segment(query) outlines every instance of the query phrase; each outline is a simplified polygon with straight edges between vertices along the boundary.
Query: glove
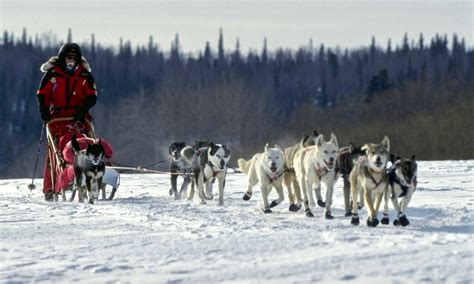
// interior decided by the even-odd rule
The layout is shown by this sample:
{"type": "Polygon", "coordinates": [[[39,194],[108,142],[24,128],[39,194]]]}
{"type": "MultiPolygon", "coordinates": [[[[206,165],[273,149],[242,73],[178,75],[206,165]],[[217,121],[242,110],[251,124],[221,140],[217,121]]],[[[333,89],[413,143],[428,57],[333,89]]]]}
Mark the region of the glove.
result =
{"type": "Polygon", "coordinates": [[[97,97],[94,95],[95,96],[90,95],[92,96],[87,96],[87,97],[83,103],[77,110],[74,116],[74,120],[77,121],[84,122],[84,118],[86,113],[96,104],[97,97]]]}
{"type": "Polygon", "coordinates": [[[40,113],[42,120],[47,123],[48,122],[51,120],[51,116],[50,112],[48,108],[44,107],[45,108],[41,108],[40,113]]]}
{"type": "Polygon", "coordinates": [[[83,123],[84,121],[85,113],[83,109],[81,108],[77,110],[74,116],[74,121],[79,121],[83,123]]]}

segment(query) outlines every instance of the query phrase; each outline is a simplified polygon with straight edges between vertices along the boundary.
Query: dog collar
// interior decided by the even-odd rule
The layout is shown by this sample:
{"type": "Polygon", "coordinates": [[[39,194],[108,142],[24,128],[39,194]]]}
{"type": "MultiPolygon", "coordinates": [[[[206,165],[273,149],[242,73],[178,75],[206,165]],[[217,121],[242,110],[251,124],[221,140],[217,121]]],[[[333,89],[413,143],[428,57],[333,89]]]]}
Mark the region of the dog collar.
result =
{"type": "Polygon", "coordinates": [[[271,183],[277,180],[283,175],[284,171],[282,171],[279,173],[278,174],[276,173],[274,174],[270,173],[269,174],[266,170],[265,173],[267,176],[271,183]]]}

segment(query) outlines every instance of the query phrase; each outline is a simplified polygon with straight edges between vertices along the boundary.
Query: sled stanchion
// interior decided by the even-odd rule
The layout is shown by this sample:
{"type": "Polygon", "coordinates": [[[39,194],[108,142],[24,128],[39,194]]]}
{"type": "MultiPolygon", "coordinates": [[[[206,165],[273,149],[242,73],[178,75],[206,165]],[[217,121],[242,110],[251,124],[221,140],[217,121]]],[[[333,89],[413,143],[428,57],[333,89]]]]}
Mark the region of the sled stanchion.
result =
{"type": "Polygon", "coordinates": [[[41,148],[41,146],[44,136],[45,123],[43,123],[41,130],[41,132],[36,154],[34,170],[33,169],[32,182],[28,185],[28,189],[31,191],[35,189],[36,189],[36,187],[34,183],[34,181],[36,173],[39,156],[41,148]]]}

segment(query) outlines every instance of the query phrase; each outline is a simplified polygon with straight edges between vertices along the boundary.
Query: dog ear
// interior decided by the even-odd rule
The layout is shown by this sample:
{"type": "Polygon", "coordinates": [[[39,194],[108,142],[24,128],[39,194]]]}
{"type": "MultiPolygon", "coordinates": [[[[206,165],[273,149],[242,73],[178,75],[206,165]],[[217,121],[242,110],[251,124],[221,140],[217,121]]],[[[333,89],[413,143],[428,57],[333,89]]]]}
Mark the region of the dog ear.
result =
{"type": "Polygon", "coordinates": [[[266,143],[264,149],[265,152],[268,151],[269,147],[269,143],[266,143]]]}
{"type": "Polygon", "coordinates": [[[276,148],[281,151],[281,147],[277,144],[274,144],[274,148],[276,148]]]}
{"type": "Polygon", "coordinates": [[[385,150],[388,152],[390,151],[390,142],[388,137],[386,136],[385,135],[381,143],[385,150]]]}
{"type": "Polygon", "coordinates": [[[336,144],[334,145],[338,146],[338,142],[336,137],[334,133],[331,133],[331,136],[330,143],[336,144]]]}
{"type": "Polygon", "coordinates": [[[230,156],[230,150],[227,146],[223,145],[222,147],[224,150],[224,155],[226,158],[230,156]]]}
{"type": "Polygon", "coordinates": [[[317,136],[316,141],[315,141],[317,146],[321,146],[325,141],[324,139],[324,135],[323,134],[319,134],[321,135],[317,136]]]}
{"type": "Polygon", "coordinates": [[[416,156],[414,153],[411,157],[411,160],[416,161],[416,156]]]}
{"type": "Polygon", "coordinates": [[[366,153],[367,154],[368,149],[369,151],[370,145],[368,144],[363,145],[360,149],[362,151],[366,153]]]}
{"type": "Polygon", "coordinates": [[[351,153],[355,151],[356,149],[356,148],[352,142],[349,142],[350,151],[351,153]]]}
{"type": "Polygon", "coordinates": [[[316,137],[319,135],[318,131],[316,130],[313,131],[313,136],[316,137]]]}

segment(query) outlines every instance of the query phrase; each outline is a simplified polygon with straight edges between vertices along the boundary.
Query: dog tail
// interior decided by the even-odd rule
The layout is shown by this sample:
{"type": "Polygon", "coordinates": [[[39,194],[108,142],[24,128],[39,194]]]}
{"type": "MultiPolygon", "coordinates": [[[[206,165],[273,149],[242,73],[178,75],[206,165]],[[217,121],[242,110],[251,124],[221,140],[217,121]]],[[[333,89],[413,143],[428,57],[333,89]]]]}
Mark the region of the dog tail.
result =
{"type": "Polygon", "coordinates": [[[71,138],[71,145],[74,152],[76,155],[79,151],[80,153],[80,147],[79,143],[78,143],[76,138],[76,134],[74,133],[71,138]]]}
{"type": "Polygon", "coordinates": [[[239,169],[246,174],[248,174],[248,173],[251,163],[252,160],[246,161],[245,159],[241,158],[237,160],[239,168],[239,169]]]}
{"type": "Polygon", "coordinates": [[[195,154],[195,152],[192,147],[188,146],[185,146],[181,151],[181,155],[190,165],[192,162],[193,158],[195,154]]]}

